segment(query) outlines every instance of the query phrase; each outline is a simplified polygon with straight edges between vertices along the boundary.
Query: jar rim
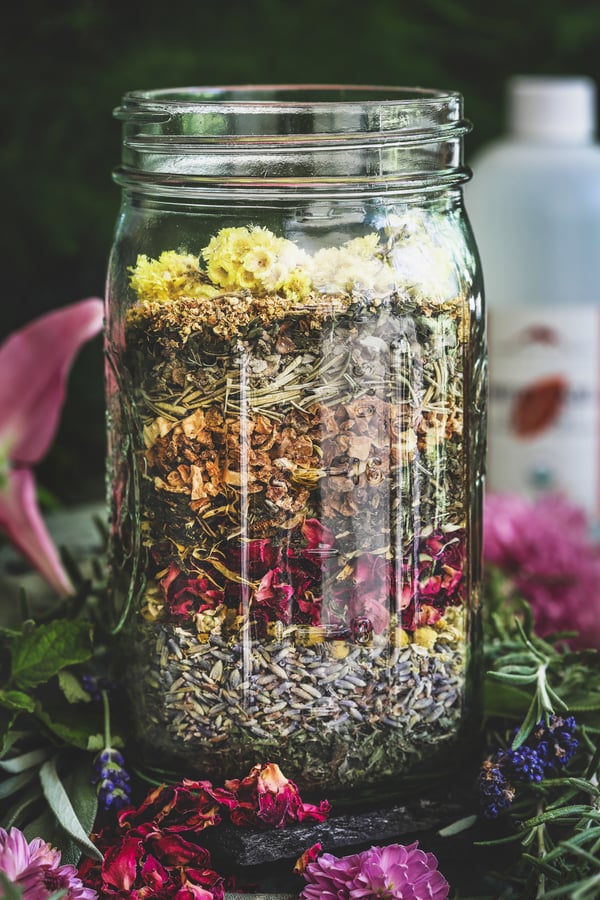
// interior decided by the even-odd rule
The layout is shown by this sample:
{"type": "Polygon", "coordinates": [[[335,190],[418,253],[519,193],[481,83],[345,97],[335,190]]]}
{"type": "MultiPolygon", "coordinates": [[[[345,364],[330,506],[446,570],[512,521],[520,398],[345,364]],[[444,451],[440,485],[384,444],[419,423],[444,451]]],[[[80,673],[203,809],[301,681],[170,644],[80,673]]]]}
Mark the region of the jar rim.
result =
{"type": "Polygon", "coordinates": [[[326,137],[350,134],[389,134],[400,135],[435,132],[441,129],[450,129],[458,135],[470,131],[470,124],[462,117],[463,97],[459,92],[429,88],[376,85],[312,84],[249,84],[222,86],[193,86],[130,91],[123,96],[121,105],[115,109],[114,116],[127,124],[166,126],[167,133],[184,135],[188,137],[233,136],[240,138],[273,134],[288,139],[303,135],[326,137]],[[223,126],[226,119],[236,125],[223,126]]]}
{"type": "Polygon", "coordinates": [[[180,109],[188,106],[197,111],[201,106],[231,107],[265,106],[272,110],[279,108],[289,113],[297,108],[305,112],[313,107],[323,111],[341,106],[361,108],[386,107],[401,105],[405,106],[413,103],[438,104],[442,101],[453,101],[462,99],[460,92],[449,90],[444,91],[432,88],[378,85],[318,83],[262,84],[192,86],[128,91],[123,98],[123,102],[154,103],[180,109]]]}

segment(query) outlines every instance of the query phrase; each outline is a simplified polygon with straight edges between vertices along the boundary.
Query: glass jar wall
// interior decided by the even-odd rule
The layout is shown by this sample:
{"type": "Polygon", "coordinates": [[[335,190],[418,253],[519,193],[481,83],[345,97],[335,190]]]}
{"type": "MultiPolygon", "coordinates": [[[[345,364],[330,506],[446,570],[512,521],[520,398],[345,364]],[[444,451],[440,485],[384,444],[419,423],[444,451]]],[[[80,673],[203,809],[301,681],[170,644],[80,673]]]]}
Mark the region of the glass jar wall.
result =
{"type": "Polygon", "coordinates": [[[124,128],[123,163],[115,175],[124,192],[108,279],[107,324],[111,594],[122,638],[122,659],[137,741],[148,763],[216,779],[237,776],[258,762],[274,761],[304,789],[352,790],[392,783],[446,762],[468,736],[475,705],[480,564],[484,354],[481,288],[474,247],[462,203],[462,136],[467,129],[458,94],[403,89],[299,88],[195,89],[128,94],[117,112],[124,128]]]}

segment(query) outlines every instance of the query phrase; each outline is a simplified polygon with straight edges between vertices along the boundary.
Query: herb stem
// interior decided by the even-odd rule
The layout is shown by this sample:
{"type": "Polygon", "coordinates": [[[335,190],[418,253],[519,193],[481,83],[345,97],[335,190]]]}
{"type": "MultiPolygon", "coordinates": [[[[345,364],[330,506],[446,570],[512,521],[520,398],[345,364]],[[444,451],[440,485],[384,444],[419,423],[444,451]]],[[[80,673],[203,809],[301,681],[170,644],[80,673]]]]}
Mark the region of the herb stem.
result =
{"type": "MultiPolygon", "coordinates": [[[[537,837],[537,854],[539,859],[541,860],[546,856],[545,839],[545,825],[542,823],[536,827],[537,837]]],[[[540,869],[538,880],[538,885],[537,898],[543,898],[546,894],[546,880],[544,871],[540,869]]],[[[537,804],[537,810],[538,816],[542,814],[544,810],[542,802],[537,804]]]]}
{"type": "Polygon", "coordinates": [[[102,690],[101,693],[103,706],[104,720],[104,738],[105,748],[111,748],[112,740],[111,736],[110,713],[110,707],[108,693],[106,690],[102,690]]]}

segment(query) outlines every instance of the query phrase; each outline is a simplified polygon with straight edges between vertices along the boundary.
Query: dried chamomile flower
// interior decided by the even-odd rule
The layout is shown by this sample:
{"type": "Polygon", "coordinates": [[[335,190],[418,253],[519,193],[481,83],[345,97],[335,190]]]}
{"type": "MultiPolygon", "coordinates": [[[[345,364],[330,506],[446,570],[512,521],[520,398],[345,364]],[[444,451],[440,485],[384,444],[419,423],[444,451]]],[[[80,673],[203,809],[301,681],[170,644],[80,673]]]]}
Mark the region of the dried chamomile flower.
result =
{"type": "Polygon", "coordinates": [[[438,638],[437,631],[431,626],[426,625],[415,628],[414,639],[415,644],[424,647],[430,651],[433,651],[438,638]]]}
{"type": "Polygon", "coordinates": [[[207,262],[207,272],[210,279],[225,290],[246,289],[259,294],[280,291],[286,296],[299,299],[309,293],[311,285],[307,273],[309,256],[291,241],[277,237],[265,227],[234,227],[221,229],[201,253],[207,262]]]}
{"type": "Polygon", "coordinates": [[[154,622],[162,618],[165,610],[165,604],[163,595],[158,585],[154,582],[150,582],[147,586],[141,601],[140,610],[141,616],[147,621],[154,622]]]}
{"type": "Polygon", "coordinates": [[[395,289],[396,275],[391,266],[377,255],[379,244],[377,234],[373,233],[350,241],[340,247],[325,248],[318,251],[313,258],[311,272],[313,284],[317,289],[325,293],[341,291],[364,290],[379,296],[388,294],[395,289]]]}
{"type": "Polygon", "coordinates": [[[130,283],[140,302],[163,302],[176,300],[182,298],[201,298],[215,295],[218,291],[207,282],[206,274],[200,269],[197,257],[191,254],[184,254],[170,250],[162,252],[158,259],[152,259],[144,255],[138,255],[135,267],[130,268],[131,274],[130,283]]]}
{"type": "Polygon", "coordinates": [[[438,633],[438,640],[451,645],[455,644],[460,645],[465,639],[466,627],[464,607],[456,607],[448,606],[445,611],[443,617],[433,624],[438,633]]]}
{"type": "Polygon", "coordinates": [[[390,217],[389,222],[392,246],[388,259],[395,272],[399,284],[431,302],[439,303],[456,297],[459,292],[457,279],[461,253],[457,241],[455,228],[445,229],[440,223],[438,216],[431,216],[421,210],[409,210],[403,215],[390,217]]]}

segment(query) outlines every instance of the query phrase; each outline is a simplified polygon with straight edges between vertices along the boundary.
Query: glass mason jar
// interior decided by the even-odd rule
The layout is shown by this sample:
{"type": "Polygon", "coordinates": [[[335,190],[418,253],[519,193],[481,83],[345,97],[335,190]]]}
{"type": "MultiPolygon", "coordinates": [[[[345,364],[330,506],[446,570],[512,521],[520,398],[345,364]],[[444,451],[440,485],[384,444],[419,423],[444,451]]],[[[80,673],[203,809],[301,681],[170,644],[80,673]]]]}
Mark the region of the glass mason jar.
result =
{"type": "Polygon", "coordinates": [[[240,777],[258,762],[274,762],[303,789],[342,795],[438,771],[465,750],[476,703],[485,365],[481,282],[474,244],[462,203],[462,137],[468,129],[458,93],[394,88],[303,86],[160,90],[127,94],[116,114],[123,124],[123,161],[115,176],[124,193],[108,279],[107,376],[111,518],[111,592],[123,641],[122,658],[136,740],[146,762],[190,777],[240,777]]]}

